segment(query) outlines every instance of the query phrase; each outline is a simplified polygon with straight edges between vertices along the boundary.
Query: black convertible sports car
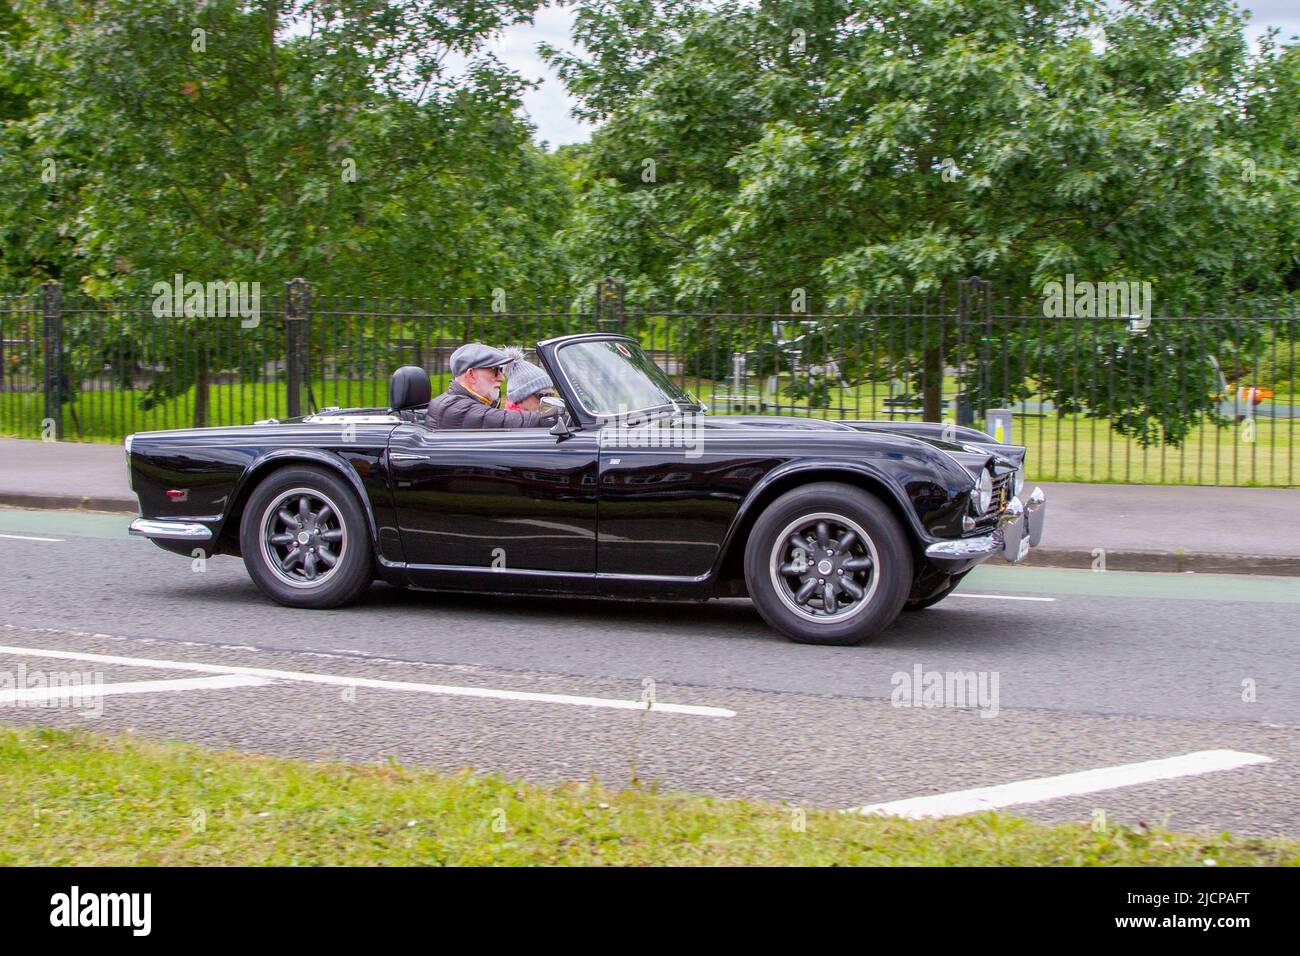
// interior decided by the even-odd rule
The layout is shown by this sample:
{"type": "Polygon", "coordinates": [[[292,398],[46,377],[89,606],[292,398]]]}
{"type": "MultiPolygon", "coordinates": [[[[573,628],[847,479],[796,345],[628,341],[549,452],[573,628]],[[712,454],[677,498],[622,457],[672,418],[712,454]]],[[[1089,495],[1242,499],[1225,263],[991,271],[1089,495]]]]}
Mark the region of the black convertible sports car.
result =
{"type": "Polygon", "coordinates": [[[904,608],[925,608],[948,596],[973,566],[996,555],[1018,562],[1041,537],[1046,508],[1041,490],[1023,494],[1025,448],[1002,444],[974,429],[924,423],[710,415],[625,336],[595,333],[560,337],[538,343],[537,352],[559,390],[553,428],[435,431],[422,422],[432,385],[423,368],[404,366],[391,377],[389,409],[328,409],[307,417],[242,426],[138,433],[125,439],[132,484],[142,510],[130,530],[179,555],[241,554],[254,583],[270,598],[293,607],[330,608],[355,599],[378,576],[392,584],[418,588],[686,599],[748,595],[767,622],[795,640],[823,644],[854,644],[882,632],[904,608]]]}

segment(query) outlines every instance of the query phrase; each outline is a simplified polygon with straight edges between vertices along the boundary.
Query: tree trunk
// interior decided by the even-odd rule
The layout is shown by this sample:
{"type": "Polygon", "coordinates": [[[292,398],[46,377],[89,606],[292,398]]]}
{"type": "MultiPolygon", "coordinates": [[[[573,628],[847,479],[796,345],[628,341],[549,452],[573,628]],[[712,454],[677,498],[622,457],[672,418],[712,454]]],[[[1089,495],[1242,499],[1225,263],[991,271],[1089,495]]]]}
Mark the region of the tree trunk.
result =
{"type": "Polygon", "coordinates": [[[942,351],[938,345],[927,345],[924,352],[923,387],[923,420],[930,422],[942,422],[942,394],[943,374],[942,351]]]}

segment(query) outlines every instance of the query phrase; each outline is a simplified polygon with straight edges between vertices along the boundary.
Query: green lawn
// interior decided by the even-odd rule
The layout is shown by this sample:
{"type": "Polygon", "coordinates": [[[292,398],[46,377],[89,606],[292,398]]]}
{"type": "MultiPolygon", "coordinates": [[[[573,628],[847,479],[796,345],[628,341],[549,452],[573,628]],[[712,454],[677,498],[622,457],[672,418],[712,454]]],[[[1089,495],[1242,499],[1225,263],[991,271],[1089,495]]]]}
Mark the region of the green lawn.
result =
{"type": "Polygon", "coordinates": [[[1158,446],[1143,449],[1137,442],[1126,440],[1112,431],[1108,421],[1075,415],[1059,418],[1014,418],[1014,442],[1028,446],[1029,474],[1034,480],[1286,486],[1300,484],[1300,420],[1255,419],[1253,434],[1241,423],[1222,428],[1204,423],[1192,430],[1187,441],[1180,448],[1158,446]]]}
{"type": "Polygon", "coordinates": [[[1101,833],[1083,825],[1046,826],[995,813],[942,821],[906,822],[760,803],[640,790],[613,791],[594,783],[547,787],[465,772],[451,775],[390,765],[321,764],[229,753],[129,736],[0,727],[0,865],[691,865],[1207,865],[1300,865],[1300,842],[1197,835],[1111,826],[1101,833]]]}
{"type": "MultiPolygon", "coordinates": [[[[1080,415],[1015,416],[1012,440],[1029,447],[1029,472],[1032,480],[1287,486],[1300,484],[1300,419],[1256,418],[1252,433],[1245,424],[1196,426],[1183,446],[1146,448],[1113,432],[1108,421],[1080,415]]],[[[184,427],[193,425],[193,390],[146,413],[139,408],[140,392],[117,389],[83,393],[64,413],[64,439],[114,442],[135,431],[184,427]]],[[[218,384],[210,387],[209,425],[241,424],[286,414],[283,382],[248,384],[218,384]]],[[[883,402],[889,393],[886,383],[831,390],[832,408],[796,411],[786,408],[781,412],[823,418],[903,418],[883,402]]],[[[312,390],[317,406],[384,406],[387,400],[387,379],[313,381],[312,390]]],[[[0,436],[40,438],[42,406],[39,392],[0,392],[0,436]]],[[[722,414],[744,412],[741,408],[729,409],[718,400],[725,393],[723,384],[681,376],[681,383],[722,414]]],[[[1300,396],[1279,393],[1273,400],[1280,405],[1300,404],[1300,396]]],[[[445,374],[433,382],[435,393],[446,387],[445,374]]],[[[956,385],[950,378],[945,384],[945,394],[951,396],[956,385]]]]}
{"type": "MultiPolygon", "coordinates": [[[[1251,426],[1238,422],[1223,428],[1210,423],[1195,426],[1181,447],[1155,446],[1147,448],[1114,432],[1109,420],[1082,415],[1024,414],[1014,409],[1012,442],[1028,446],[1029,478],[1038,481],[1060,481],[1289,486],[1300,484],[1300,419],[1257,417],[1251,426]]],[[[830,389],[830,408],[781,412],[825,419],[887,419],[920,421],[920,415],[903,416],[883,401],[890,395],[887,383],[866,384],[856,387],[830,389]]],[[[725,386],[687,377],[679,380],[718,412],[727,413],[725,386]]],[[[1272,401],[1280,405],[1300,405],[1300,396],[1280,392],[1272,401]]],[[[957,390],[954,378],[945,379],[944,396],[950,400],[957,390]]],[[[944,412],[949,419],[953,414],[950,404],[944,412]]],[[[782,403],[792,399],[782,394],[782,403]]]]}
{"type": "MultiPolygon", "coordinates": [[[[77,400],[64,407],[64,439],[115,442],[136,431],[192,427],[194,423],[194,389],[144,412],[140,407],[142,390],[106,389],[80,393],[77,400]]],[[[283,382],[210,385],[208,426],[247,424],[260,419],[286,416],[286,389],[283,382]]],[[[316,381],[312,381],[311,390],[317,406],[370,407],[387,406],[388,379],[316,381]]],[[[0,392],[0,433],[8,437],[40,437],[43,408],[41,392],[0,392]]],[[[434,380],[435,391],[445,387],[445,375],[434,380]]],[[[305,391],[302,408],[308,408],[305,391]]]]}

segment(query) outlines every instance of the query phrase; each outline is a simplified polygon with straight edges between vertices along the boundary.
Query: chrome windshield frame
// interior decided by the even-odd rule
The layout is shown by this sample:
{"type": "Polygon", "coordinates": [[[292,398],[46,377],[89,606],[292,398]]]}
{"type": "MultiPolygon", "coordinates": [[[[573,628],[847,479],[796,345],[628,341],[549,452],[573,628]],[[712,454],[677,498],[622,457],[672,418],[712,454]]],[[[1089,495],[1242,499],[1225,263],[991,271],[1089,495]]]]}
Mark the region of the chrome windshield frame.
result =
{"type": "MultiPolygon", "coordinates": [[[[561,343],[555,350],[555,364],[568,390],[583,413],[599,424],[614,419],[626,419],[636,416],[646,416],[647,420],[656,413],[665,412],[680,414],[678,400],[670,396],[665,396],[668,400],[664,403],[647,407],[613,412],[599,412],[592,409],[583,401],[581,393],[576,387],[563,358],[563,351],[574,346],[589,345],[603,340],[588,339],[561,343]]],[[[651,361],[635,340],[621,336],[612,336],[602,341],[614,341],[636,349],[647,361],[651,361]]],[[[685,400],[690,401],[689,393],[672,383],[680,391],[685,400]]],[[[630,366],[629,370],[641,374],[645,374],[639,369],[630,366]]],[[[656,388],[660,387],[647,376],[647,381],[656,388]]]]}

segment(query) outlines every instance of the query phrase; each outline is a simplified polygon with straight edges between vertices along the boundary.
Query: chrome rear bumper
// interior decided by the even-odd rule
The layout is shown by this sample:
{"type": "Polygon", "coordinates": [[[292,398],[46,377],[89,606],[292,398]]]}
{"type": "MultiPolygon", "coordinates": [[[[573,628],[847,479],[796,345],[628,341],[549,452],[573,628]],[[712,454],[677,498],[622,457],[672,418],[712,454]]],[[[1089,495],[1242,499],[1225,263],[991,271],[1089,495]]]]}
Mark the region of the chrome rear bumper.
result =
{"type": "Polygon", "coordinates": [[[212,532],[207,526],[196,522],[176,521],[136,518],[129,527],[129,533],[153,539],[206,541],[212,539],[212,532]]]}
{"type": "Polygon", "coordinates": [[[940,541],[926,547],[926,556],[938,565],[959,570],[961,565],[981,562],[1000,554],[1010,563],[1018,563],[1026,557],[1030,549],[1041,542],[1045,523],[1046,503],[1045,493],[1037,486],[1024,503],[1014,497],[999,518],[997,530],[977,537],[940,541]]]}

